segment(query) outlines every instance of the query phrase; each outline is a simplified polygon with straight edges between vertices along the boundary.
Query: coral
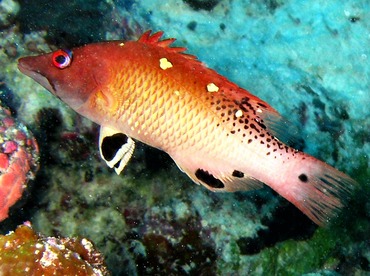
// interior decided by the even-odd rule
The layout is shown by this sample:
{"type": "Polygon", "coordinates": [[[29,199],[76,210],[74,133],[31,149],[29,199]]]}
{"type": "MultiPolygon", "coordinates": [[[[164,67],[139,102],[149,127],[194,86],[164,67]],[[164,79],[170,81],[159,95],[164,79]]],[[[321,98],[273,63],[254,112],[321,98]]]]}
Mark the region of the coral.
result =
{"type": "Polygon", "coordinates": [[[34,179],[36,171],[38,170],[38,146],[35,139],[25,126],[15,120],[11,115],[10,111],[0,106],[0,221],[1,221],[8,217],[9,208],[15,204],[21,197],[23,192],[27,187],[28,181],[34,179]]]}
{"type": "Polygon", "coordinates": [[[0,236],[0,275],[6,275],[41,275],[108,275],[102,256],[94,247],[90,241],[84,238],[63,238],[45,237],[39,234],[35,233],[28,223],[19,227],[14,231],[5,236],[0,236]]]}
{"type": "MultiPolygon", "coordinates": [[[[298,1],[256,0],[220,1],[183,0],[155,1],[150,0],[108,1],[114,6],[113,11],[104,3],[103,8],[82,6],[82,14],[76,16],[73,5],[67,7],[63,2],[37,5],[48,1],[27,1],[21,0],[21,15],[14,17],[19,9],[3,9],[0,37],[1,82],[5,83],[13,97],[12,107],[17,113],[17,118],[27,123],[42,143],[40,147],[46,157],[38,176],[33,195],[27,206],[32,210],[33,227],[50,235],[84,236],[93,241],[106,258],[108,267],[116,275],[133,275],[166,270],[168,274],[193,273],[228,275],[306,274],[319,275],[366,275],[370,270],[369,232],[370,217],[369,120],[369,46],[369,7],[367,1],[298,1]],[[17,72],[15,59],[26,55],[35,55],[56,48],[50,42],[64,46],[97,39],[134,39],[147,29],[155,31],[163,30],[166,37],[175,37],[177,45],[186,47],[203,62],[268,102],[300,127],[299,133],[305,140],[305,150],[347,172],[356,178],[361,185],[360,190],[341,219],[343,223],[324,229],[314,230],[286,208],[286,203],[267,191],[232,194],[213,194],[195,185],[179,172],[173,162],[157,151],[138,145],[133,158],[120,178],[108,170],[98,158],[96,135],[90,123],[80,118],[37,84],[17,72]],[[24,30],[28,21],[35,28],[26,34],[19,31],[18,26],[24,30]],[[91,21],[102,23],[96,29],[91,29],[91,21]],[[189,3],[202,3],[200,7],[192,7],[189,3]],[[87,10],[91,11],[94,17],[84,16],[87,10]]],[[[0,163],[6,165],[6,154],[0,157],[0,163]]],[[[17,2],[6,0],[0,4],[17,2]]],[[[8,151],[15,146],[10,143],[8,151]]]]}
{"type": "Polygon", "coordinates": [[[14,18],[15,16],[18,12],[20,8],[18,2],[11,0],[5,0],[0,2],[0,27],[3,28],[6,26],[10,25],[13,20],[14,22],[14,18]]]}

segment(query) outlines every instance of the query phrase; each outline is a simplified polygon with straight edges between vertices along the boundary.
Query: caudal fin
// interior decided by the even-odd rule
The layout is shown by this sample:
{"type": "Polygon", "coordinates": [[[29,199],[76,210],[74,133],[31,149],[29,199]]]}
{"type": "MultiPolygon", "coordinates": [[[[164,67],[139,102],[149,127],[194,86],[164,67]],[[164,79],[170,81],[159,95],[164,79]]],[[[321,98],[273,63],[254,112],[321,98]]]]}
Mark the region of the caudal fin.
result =
{"type": "Polygon", "coordinates": [[[313,221],[320,226],[328,223],[333,216],[348,202],[352,191],[357,184],[357,182],[348,176],[325,163],[318,160],[310,156],[307,161],[309,162],[308,166],[300,171],[290,184],[285,187],[281,194],[283,196],[291,202],[313,221]]]}

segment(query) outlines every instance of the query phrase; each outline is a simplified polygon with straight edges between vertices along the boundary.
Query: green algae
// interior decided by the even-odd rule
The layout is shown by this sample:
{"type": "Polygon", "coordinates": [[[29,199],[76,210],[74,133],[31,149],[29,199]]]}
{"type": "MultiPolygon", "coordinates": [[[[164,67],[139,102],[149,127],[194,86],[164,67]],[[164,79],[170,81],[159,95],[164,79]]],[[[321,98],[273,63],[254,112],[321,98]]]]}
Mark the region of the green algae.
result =
{"type": "Polygon", "coordinates": [[[267,248],[256,255],[250,256],[243,256],[239,254],[236,243],[233,246],[235,252],[234,258],[231,262],[223,260],[218,262],[218,273],[220,274],[237,272],[241,275],[248,273],[253,273],[253,275],[300,275],[314,271],[320,268],[333,268],[333,264],[336,265],[339,261],[331,255],[338,244],[327,230],[318,230],[315,234],[313,238],[307,241],[298,241],[290,240],[279,243],[273,247],[267,248]]]}
{"type": "Polygon", "coordinates": [[[267,249],[266,253],[262,253],[262,265],[265,269],[265,273],[272,275],[299,275],[317,270],[325,265],[329,259],[332,261],[331,254],[336,247],[336,243],[332,236],[327,231],[319,229],[311,240],[298,242],[296,241],[287,241],[277,245],[273,248],[267,249]]]}
{"type": "Polygon", "coordinates": [[[366,244],[370,227],[370,223],[368,218],[361,216],[361,212],[354,213],[360,215],[350,223],[342,216],[329,228],[319,228],[311,239],[302,241],[288,240],[277,244],[273,247],[265,249],[258,254],[251,256],[241,256],[238,251],[237,245],[233,244],[235,254],[233,254],[234,259],[230,262],[226,262],[223,260],[218,262],[218,270],[220,274],[236,271],[242,274],[248,272],[253,272],[253,275],[298,275],[325,270],[335,273],[340,267],[344,267],[352,273],[356,271],[367,270],[366,261],[362,261],[361,257],[353,258],[354,255],[366,257],[366,253],[369,250],[366,244]]]}

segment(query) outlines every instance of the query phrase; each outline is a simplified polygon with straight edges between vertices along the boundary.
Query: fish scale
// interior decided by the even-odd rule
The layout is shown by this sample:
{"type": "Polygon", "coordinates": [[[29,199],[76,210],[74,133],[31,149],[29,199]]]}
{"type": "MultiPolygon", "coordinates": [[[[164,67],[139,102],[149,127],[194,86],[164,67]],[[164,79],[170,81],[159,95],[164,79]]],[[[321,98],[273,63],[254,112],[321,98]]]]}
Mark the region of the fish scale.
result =
{"type": "Polygon", "coordinates": [[[266,184],[292,203],[317,224],[324,225],[343,207],[357,183],[348,176],[325,163],[291,147],[283,142],[295,140],[289,134],[289,129],[294,129],[280,114],[267,103],[208,68],[193,56],[183,53],[186,49],[169,46],[175,39],[160,40],[162,33],[145,32],[138,41],[114,41],[90,44],[67,51],[59,50],[55,52],[34,57],[26,57],[19,60],[19,69],[42,85],[82,115],[101,125],[99,144],[100,153],[105,162],[118,173],[122,171],[134,151],[135,139],[167,152],[181,169],[196,183],[201,184],[213,191],[238,191],[259,188],[266,184]]]}
{"type": "MultiPolygon", "coordinates": [[[[149,89],[145,89],[145,87],[135,88],[130,87],[131,81],[129,81],[127,87],[118,82],[119,86],[112,89],[118,90],[135,91],[129,95],[127,99],[129,102],[136,103],[135,106],[131,104],[128,112],[122,112],[123,116],[118,120],[124,122],[128,121],[131,122],[128,127],[131,128],[136,123],[140,126],[150,125],[148,129],[142,128],[140,135],[143,135],[140,140],[150,143],[143,134],[146,132],[151,133],[150,140],[162,141],[163,145],[155,144],[154,146],[170,151],[172,148],[183,147],[192,147],[196,144],[197,133],[203,133],[214,123],[206,121],[201,114],[200,106],[197,98],[192,98],[188,96],[180,97],[174,93],[168,93],[169,88],[175,91],[183,91],[185,88],[179,87],[178,89],[170,88],[170,84],[158,87],[154,86],[149,89]],[[147,112],[151,116],[142,116],[147,112]]],[[[148,75],[147,83],[161,83],[161,81],[152,81],[160,78],[156,75],[145,74],[146,68],[144,65],[144,69],[137,70],[144,75],[148,75]]],[[[207,149],[207,145],[198,144],[203,150],[207,149]]],[[[128,76],[131,73],[127,72],[128,76]]]]}

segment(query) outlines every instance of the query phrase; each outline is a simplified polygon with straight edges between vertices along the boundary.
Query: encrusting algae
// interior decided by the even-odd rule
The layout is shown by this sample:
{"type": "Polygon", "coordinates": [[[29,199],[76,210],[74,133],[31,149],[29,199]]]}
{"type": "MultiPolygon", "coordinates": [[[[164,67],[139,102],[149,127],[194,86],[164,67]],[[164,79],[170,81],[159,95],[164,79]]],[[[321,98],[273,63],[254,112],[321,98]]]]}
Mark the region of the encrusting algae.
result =
{"type": "Polygon", "coordinates": [[[109,275],[104,263],[103,258],[90,241],[84,238],[64,238],[44,237],[34,232],[29,223],[17,227],[16,231],[4,236],[0,236],[0,275],[8,276],[27,275],[92,275],[97,276],[102,275],[109,275]]]}

